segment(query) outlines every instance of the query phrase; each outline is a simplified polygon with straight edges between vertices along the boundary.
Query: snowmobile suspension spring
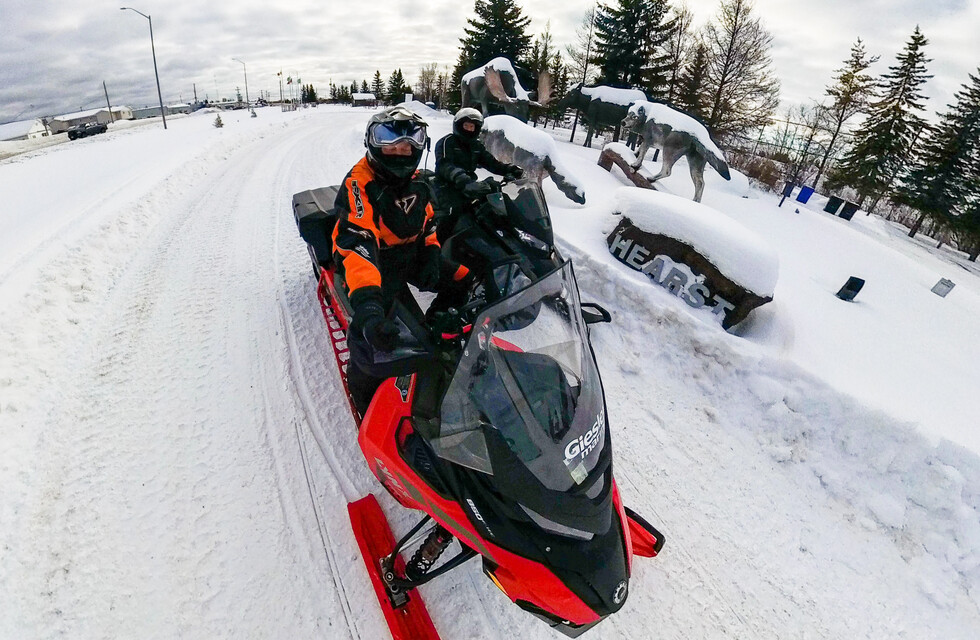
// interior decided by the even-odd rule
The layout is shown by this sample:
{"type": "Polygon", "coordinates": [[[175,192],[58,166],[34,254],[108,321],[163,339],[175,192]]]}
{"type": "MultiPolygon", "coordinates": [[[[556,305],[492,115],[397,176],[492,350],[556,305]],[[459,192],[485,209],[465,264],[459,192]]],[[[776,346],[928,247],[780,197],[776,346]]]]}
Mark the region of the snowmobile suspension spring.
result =
{"type": "Polygon", "coordinates": [[[453,538],[452,534],[441,525],[437,525],[429,534],[423,543],[415,553],[406,567],[405,573],[407,578],[412,581],[417,581],[424,576],[451,542],[453,538]]]}

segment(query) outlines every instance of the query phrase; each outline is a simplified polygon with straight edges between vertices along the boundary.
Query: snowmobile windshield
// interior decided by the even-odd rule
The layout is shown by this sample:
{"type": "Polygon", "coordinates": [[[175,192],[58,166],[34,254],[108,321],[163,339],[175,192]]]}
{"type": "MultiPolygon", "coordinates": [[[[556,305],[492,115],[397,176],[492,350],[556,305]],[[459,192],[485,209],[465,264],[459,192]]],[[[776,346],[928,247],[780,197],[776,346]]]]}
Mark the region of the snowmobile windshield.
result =
{"type": "Polygon", "coordinates": [[[605,441],[605,411],[599,377],[587,336],[571,264],[567,262],[547,276],[486,308],[475,320],[471,334],[443,400],[439,436],[431,441],[434,451],[444,459],[493,475],[522,464],[549,490],[565,491],[585,482],[599,460],[605,441]]]}
{"type": "Polygon", "coordinates": [[[554,240],[550,217],[541,187],[534,180],[523,179],[503,185],[501,192],[506,196],[508,213],[508,217],[520,233],[529,234],[533,239],[523,238],[538,248],[545,250],[554,244],[554,240]]]}

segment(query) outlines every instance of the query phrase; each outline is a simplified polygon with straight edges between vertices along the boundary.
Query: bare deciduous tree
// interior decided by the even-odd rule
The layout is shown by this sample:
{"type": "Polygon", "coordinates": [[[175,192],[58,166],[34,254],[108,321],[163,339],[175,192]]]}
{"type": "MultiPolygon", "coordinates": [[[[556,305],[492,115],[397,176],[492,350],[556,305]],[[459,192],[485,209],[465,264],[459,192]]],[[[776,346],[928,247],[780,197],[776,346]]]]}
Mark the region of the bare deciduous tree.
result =
{"type": "Polygon", "coordinates": [[[692,32],[693,14],[687,5],[683,3],[672,8],[674,24],[674,29],[669,40],[665,44],[665,48],[668,58],[669,70],[666,99],[670,104],[677,104],[680,91],[680,77],[684,67],[695,45],[695,40],[692,32]]]}
{"type": "Polygon", "coordinates": [[[744,133],[749,130],[765,125],[778,105],[780,84],[772,73],[770,52],[773,37],[763,26],[760,18],[753,17],[751,0],[723,0],[716,21],[706,25],[702,38],[707,48],[708,60],[705,77],[706,93],[709,97],[705,110],[707,127],[717,136],[723,138],[744,133]]]}

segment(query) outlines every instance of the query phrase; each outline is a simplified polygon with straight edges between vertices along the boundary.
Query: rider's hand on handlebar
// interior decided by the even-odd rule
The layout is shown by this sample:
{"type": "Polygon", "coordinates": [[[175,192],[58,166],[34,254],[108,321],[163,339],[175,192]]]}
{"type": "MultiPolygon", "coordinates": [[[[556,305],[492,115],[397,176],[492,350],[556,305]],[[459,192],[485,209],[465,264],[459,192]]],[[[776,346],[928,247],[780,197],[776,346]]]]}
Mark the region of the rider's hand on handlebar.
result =
{"type": "Polygon", "coordinates": [[[505,171],[504,175],[508,178],[515,179],[513,180],[521,179],[524,175],[524,171],[520,166],[512,165],[505,171]]]}
{"type": "Polygon", "coordinates": [[[370,345],[380,351],[389,352],[394,350],[398,343],[399,331],[397,324],[391,320],[383,317],[374,316],[365,321],[362,333],[370,345]]]}
{"type": "Polygon", "coordinates": [[[467,198],[476,199],[487,195],[493,192],[493,186],[485,182],[472,181],[466,184],[463,188],[463,193],[467,198]]]}

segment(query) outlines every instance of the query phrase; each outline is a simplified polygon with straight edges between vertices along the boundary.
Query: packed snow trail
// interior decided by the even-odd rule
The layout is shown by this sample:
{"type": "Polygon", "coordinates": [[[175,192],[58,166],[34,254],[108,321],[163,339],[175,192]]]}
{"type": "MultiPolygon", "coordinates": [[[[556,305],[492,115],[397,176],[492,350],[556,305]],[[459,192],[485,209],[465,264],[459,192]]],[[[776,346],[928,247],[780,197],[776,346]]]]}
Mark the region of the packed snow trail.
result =
{"type": "MultiPolygon", "coordinates": [[[[74,166],[89,187],[84,198],[48,193],[50,213],[24,232],[24,250],[0,267],[0,363],[0,430],[7,448],[1,461],[0,637],[287,638],[385,638],[387,631],[347,522],[346,502],[377,493],[397,536],[419,517],[396,506],[370,474],[359,450],[316,297],[308,258],[289,211],[293,192],[337,183],[360,155],[367,110],[325,108],[289,114],[263,109],[255,120],[229,113],[223,130],[214,130],[207,115],[174,120],[169,131],[118,131],[0,164],[0,196],[8,174],[24,189],[42,185],[53,166],[74,166]],[[115,175],[106,178],[89,158],[100,149],[113,149],[115,175]],[[161,162],[141,162],[152,151],[163,152],[161,162]]],[[[593,326],[592,336],[609,406],[616,474],[626,502],[666,533],[667,547],[657,560],[636,560],[628,604],[586,638],[971,638],[980,619],[960,576],[923,551],[915,532],[883,526],[898,472],[918,473],[924,445],[915,438],[875,439],[902,430],[894,421],[857,405],[788,363],[767,357],[638,288],[631,274],[610,269],[589,246],[565,239],[562,250],[574,261],[584,300],[598,302],[614,313],[614,324],[593,326]]],[[[511,604],[472,562],[422,588],[434,621],[444,639],[556,638],[544,624],[511,604]]],[[[961,486],[973,487],[972,461],[940,451],[933,469],[959,468],[961,486]]],[[[936,503],[938,514],[964,509],[954,498],[920,489],[917,500],[936,503]]],[[[556,232],[581,223],[588,210],[556,210],[556,232]]],[[[433,120],[433,138],[449,130],[449,120],[433,120]]],[[[572,166],[591,182],[598,180],[585,162],[572,166]]]]}

